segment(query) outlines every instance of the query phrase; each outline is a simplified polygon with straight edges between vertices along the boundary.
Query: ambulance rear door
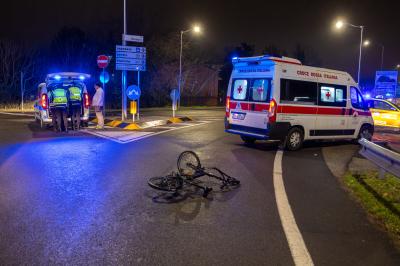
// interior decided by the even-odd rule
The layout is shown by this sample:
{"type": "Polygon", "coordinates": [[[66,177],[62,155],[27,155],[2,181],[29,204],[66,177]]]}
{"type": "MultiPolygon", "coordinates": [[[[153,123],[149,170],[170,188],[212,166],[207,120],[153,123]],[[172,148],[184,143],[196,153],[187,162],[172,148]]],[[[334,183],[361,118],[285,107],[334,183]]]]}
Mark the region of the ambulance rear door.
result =
{"type": "Polygon", "coordinates": [[[244,77],[242,78],[232,78],[230,111],[230,115],[229,119],[231,124],[246,127],[261,129],[267,129],[268,115],[269,104],[271,92],[271,78],[265,77],[251,77],[253,78],[244,77]]]}

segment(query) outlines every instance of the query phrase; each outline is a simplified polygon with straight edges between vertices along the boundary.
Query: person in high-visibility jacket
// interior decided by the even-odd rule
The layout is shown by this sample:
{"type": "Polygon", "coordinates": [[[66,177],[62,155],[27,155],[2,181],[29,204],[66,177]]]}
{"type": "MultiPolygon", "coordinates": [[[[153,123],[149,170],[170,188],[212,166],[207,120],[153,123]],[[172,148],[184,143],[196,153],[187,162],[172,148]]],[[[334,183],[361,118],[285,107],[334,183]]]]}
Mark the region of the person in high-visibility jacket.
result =
{"type": "Polygon", "coordinates": [[[65,131],[68,131],[68,122],[67,118],[68,108],[68,103],[67,92],[64,88],[57,86],[52,89],[49,89],[48,96],[49,94],[49,105],[50,111],[52,114],[52,118],[53,126],[55,131],[62,131],[62,124],[64,127],[65,131]]]}
{"type": "Polygon", "coordinates": [[[80,121],[82,110],[82,89],[79,87],[74,85],[68,88],[69,94],[69,111],[71,115],[71,117],[72,127],[74,131],[75,129],[79,130],[81,121],[80,121]]]}

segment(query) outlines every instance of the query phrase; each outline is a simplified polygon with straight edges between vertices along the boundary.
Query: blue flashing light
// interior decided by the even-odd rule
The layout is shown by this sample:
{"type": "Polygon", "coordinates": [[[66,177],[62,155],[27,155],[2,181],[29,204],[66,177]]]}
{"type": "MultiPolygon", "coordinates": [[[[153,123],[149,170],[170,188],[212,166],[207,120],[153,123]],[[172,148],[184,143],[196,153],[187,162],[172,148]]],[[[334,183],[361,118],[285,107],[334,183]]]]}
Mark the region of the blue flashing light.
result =
{"type": "Polygon", "coordinates": [[[368,92],[366,95],[365,93],[365,98],[368,99],[372,98],[371,97],[371,96],[368,92]]]}
{"type": "Polygon", "coordinates": [[[392,96],[392,94],[388,93],[387,92],[385,96],[388,97],[392,96]]]}
{"type": "Polygon", "coordinates": [[[85,81],[85,78],[82,74],[81,76],[80,74],[79,79],[83,81],[84,79],[85,81]]]}
{"type": "Polygon", "coordinates": [[[232,57],[232,60],[237,60],[239,58],[237,57],[232,57]]]}
{"type": "Polygon", "coordinates": [[[54,79],[59,80],[61,80],[61,76],[60,75],[56,75],[55,74],[54,79]]]}

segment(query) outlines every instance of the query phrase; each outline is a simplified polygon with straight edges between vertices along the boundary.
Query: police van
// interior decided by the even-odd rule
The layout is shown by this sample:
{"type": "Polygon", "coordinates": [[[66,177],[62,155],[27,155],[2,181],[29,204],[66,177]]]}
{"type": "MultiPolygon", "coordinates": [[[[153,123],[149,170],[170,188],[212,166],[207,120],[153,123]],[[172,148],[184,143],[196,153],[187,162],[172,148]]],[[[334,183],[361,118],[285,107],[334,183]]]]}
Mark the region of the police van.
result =
{"type": "Polygon", "coordinates": [[[257,140],[280,140],[286,149],[291,150],[301,149],[304,140],[339,139],[356,139],[362,137],[371,139],[374,131],[373,120],[355,81],[348,73],[340,71],[313,67],[303,65],[299,60],[285,57],[257,56],[258,57],[232,58],[233,68],[227,92],[225,126],[226,132],[240,135],[243,141],[247,143],[253,143],[257,140]]]}
{"type": "MultiPolygon", "coordinates": [[[[44,83],[39,84],[36,99],[34,106],[34,112],[35,120],[40,123],[41,127],[54,123],[54,120],[59,120],[62,118],[54,119],[53,114],[50,110],[52,105],[63,107],[70,107],[67,105],[71,105],[71,100],[74,100],[74,97],[79,96],[78,98],[82,103],[80,112],[80,120],[83,124],[87,124],[89,119],[89,97],[85,83],[91,76],[88,74],[72,72],[62,72],[60,73],[56,73],[48,74],[44,83]],[[56,94],[59,90],[65,97],[60,97],[61,98],[65,98],[66,103],[62,102],[57,103],[56,99],[52,104],[50,99],[52,95],[56,94]],[[79,95],[75,95],[73,89],[76,89],[79,95]],[[64,93],[69,90],[68,96],[64,93]]],[[[67,114],[67,121],[71,123],[71,114],[67,114]]]]}

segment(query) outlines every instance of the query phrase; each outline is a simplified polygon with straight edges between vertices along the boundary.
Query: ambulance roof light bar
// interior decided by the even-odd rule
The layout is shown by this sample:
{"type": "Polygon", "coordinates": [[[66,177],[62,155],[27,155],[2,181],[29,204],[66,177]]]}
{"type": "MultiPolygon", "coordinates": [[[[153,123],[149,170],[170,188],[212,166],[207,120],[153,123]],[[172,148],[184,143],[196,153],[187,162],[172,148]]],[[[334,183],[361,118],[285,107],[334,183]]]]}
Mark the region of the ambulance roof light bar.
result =
{"type": "Polygon", "coordinates": [[[267,61],[267,60],[276,62],[294,64],[300,65],[303,64],[299,60],[292,58],[281,56],[283,57],[275,57],[268,55],[262,55],[264,56],[245,57],[233,57],[232,59],[232,63],[247,62],[263,61],[267,61]]]}

